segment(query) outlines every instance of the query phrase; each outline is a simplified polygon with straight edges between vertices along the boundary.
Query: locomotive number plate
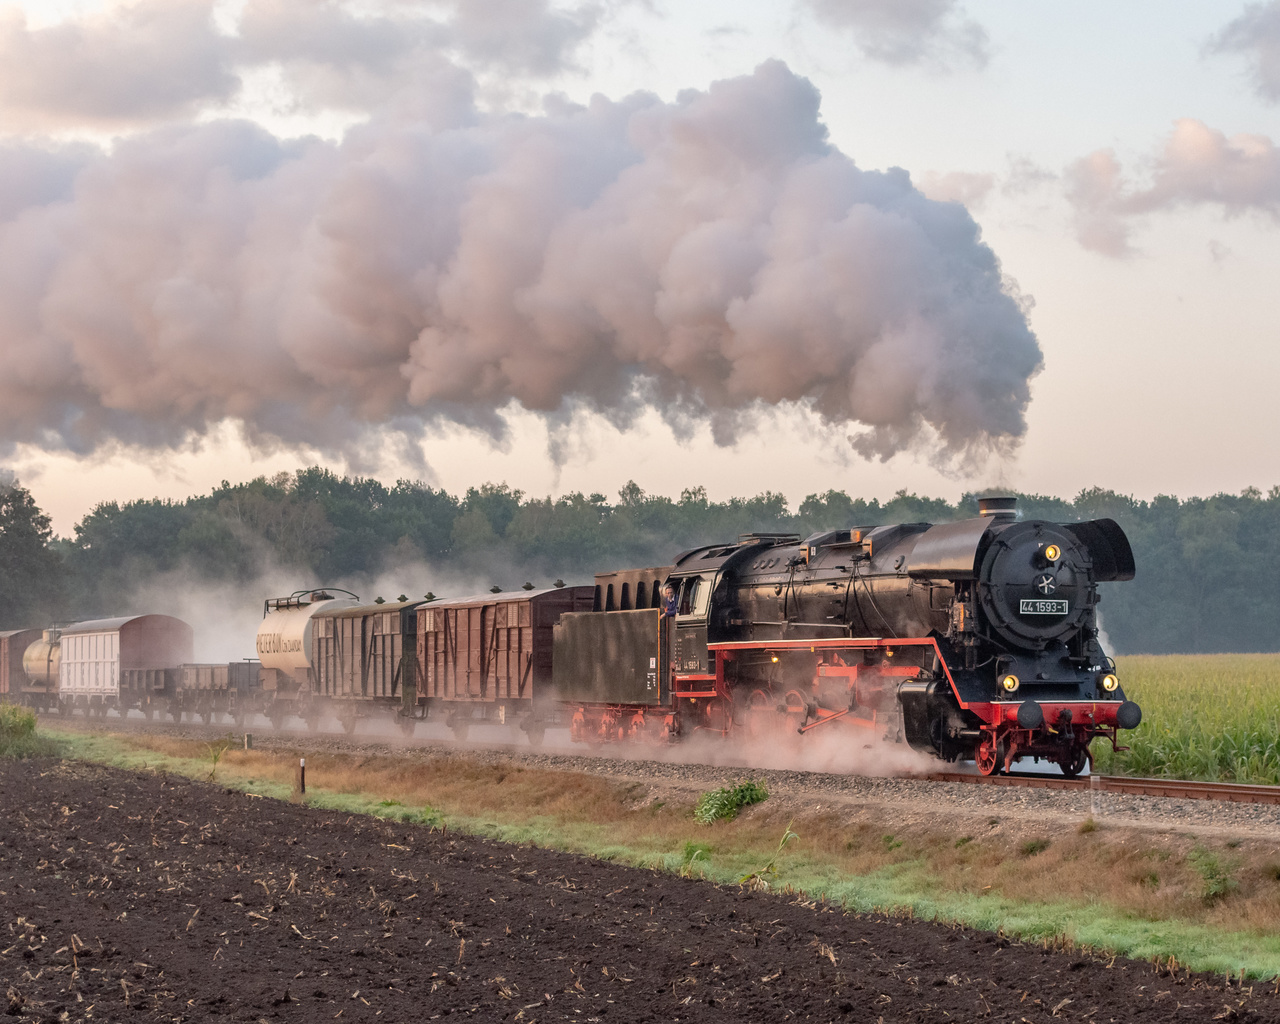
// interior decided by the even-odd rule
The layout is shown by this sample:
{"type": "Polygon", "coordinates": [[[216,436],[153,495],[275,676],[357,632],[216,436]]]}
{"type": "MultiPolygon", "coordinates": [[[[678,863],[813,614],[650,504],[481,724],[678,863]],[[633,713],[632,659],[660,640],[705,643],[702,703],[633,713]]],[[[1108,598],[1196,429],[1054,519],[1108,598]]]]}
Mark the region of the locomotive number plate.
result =
{"type": "Polygon", "coordinates": [[[1068,600],[1022,599],[1020,603],[1020,613],[1024,615],[1064,615],[1068,613],[1069,605],[1068,600]]]}

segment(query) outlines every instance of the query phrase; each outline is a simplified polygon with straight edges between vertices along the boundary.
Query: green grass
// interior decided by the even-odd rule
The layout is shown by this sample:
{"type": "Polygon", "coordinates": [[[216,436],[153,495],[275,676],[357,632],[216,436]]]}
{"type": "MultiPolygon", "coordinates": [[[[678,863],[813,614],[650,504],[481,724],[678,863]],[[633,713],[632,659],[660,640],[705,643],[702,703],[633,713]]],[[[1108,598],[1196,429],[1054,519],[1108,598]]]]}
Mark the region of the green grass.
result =
{"type": "Polygon", "coordinates": [[[1093,749],[1097,769],[1106,773],[1280,785],[1280,654],[1244,655],[1200,655],[1132,656],[1117,658],[1118,673],[1127,696],[1143,707],[1143,721],[1137,730],[1121,733],[1122,743],[1132,749],[1115,755],[1106,742],[1095,742],[1093,749]]]}
{"type": "MultiPolygon", "coordinates": [[[[1245,851],[1204,842],[1180,858],[1163,849],[1144,853],[1120,836],[1109,846],[1105,829],[1083,834],[1067,823],[1052,842],[1027,841],[1007,843],[971,837],[887,835],[872,822],[860,831],[835,816],[809,816],[790,822],[767,809],[715,824],[712,834],[693,820],[692,807],[631,806],[625,790],[614,787],[612,810],[599,803],[569,810],[525,798],[500,806],[501,769],[451,763],[412,786],[395,782],[404,762],[385,758],[376,764],[361,759],[359,772],[317,767],[316,778],[342,779],[343,791],[310,786],[305,801],[319,808],[426,825],[516,843],[530,843],[733,886],[751,878],[787,898],[822,900],[860,912],[874,911],[964,924],[1052,945],[1070,944],[1134,957],[1177,961],[1193,969],[1270,978],[1280,976],[1280,936],[1274,932],[1274,890],[1280,877],[1280,863],[1261,874],[1236,860],[1245,851]],[[1114,861],[1116,872],[1103,884],[1070,886],[1083,876],[1094,877],[1114,861]],[[1134,872],[1130,889],[1144,895],[1124,896],[1124,872],[1134,872]],[[383,773],[361,792],[366,770],[383,773]],[[1247,899],[1261,900],[1251,917],[1243,908],[1247,899]],[[1180,885],[1186,896],[1181,904],[1171,895],[1180,885]],[[432,778],[454,786],[447,793],[432,778]]],[[[144,748],[146,740],[68,732],[64,740],[75,755],[93,761],[207,778],[210,762],[197,745],[169,741],[168,751],[144,748]]],[[[220,766],[220,785],[270,797],[290,799],[289,757],[233,752],[220,766]]],[[[537,788],[540,773],[516,768],[505,783],[537,788]]],[[[570,803],[604,792],[609,783],[589,782],[570,803]]],[[[566,788],[560,777],[547,778],[550,792],[566,788]]]]}
{"type": "Polygon", "coordinates": [[[55,756],[60,752],[59,744],[53,740],[36,732],[36,715],[30,708],[3,702],[0,706],[0,758],[20,758],[55,756]]]}

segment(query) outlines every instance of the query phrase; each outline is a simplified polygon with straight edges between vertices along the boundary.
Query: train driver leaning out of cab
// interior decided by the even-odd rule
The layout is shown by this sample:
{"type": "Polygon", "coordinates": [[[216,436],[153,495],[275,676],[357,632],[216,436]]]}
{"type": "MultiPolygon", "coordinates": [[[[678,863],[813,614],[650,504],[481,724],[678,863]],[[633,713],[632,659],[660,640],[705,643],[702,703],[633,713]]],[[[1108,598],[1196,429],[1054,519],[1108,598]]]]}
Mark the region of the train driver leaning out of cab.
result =
{"type": "Polygon", "coordinates": [[[677,615],[678,603],[675,589],[671,584],[667,584],[664,589],[664,593],[662,609],[660,619],[673,618],[677,615]]]}

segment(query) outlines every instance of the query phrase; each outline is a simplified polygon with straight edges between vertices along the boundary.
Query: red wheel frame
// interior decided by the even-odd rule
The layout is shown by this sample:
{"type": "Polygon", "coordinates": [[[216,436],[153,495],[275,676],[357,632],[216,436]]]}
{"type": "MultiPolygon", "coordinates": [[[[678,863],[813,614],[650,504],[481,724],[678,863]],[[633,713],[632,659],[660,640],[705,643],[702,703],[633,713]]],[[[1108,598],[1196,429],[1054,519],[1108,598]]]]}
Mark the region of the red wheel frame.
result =
{"type": "Polygon", "coordinates": [[[993,733],[985,732],[979,741],[975,753],[975,763],[980,773],[986,777],[998,773],[1001,761],[999,744],[998,744],[993,733]]]}

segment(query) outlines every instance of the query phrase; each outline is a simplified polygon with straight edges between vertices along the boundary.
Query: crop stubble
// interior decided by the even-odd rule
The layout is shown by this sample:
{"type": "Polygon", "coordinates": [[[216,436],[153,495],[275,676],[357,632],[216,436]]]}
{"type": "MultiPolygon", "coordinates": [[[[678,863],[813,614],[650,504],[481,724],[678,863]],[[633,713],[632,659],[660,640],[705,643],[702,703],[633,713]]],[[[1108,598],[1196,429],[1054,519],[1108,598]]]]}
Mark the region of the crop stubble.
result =
{"type": "Polygon", "coordinates": [[[1104,960],[1010,942],[997,936],[916,921],[848,915],[775,895],[751,894],[545,850],[514,846],[251,797],[178,778],[68,762],[0,763],[0,909],[7,923],[0,958],[9,1010],[17,1019],[194,1020],[407,1020],[468,1013],[487,1020],[734,1021],[748,1019],[934,1021],[943,1017],[1037,1022],[1053,1020],[1280,1020],[1280,1003],[1261,986],[1239,990],[1216,979],[1156,972],[1149,963],[1104,960]]]}

